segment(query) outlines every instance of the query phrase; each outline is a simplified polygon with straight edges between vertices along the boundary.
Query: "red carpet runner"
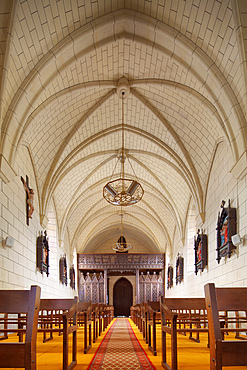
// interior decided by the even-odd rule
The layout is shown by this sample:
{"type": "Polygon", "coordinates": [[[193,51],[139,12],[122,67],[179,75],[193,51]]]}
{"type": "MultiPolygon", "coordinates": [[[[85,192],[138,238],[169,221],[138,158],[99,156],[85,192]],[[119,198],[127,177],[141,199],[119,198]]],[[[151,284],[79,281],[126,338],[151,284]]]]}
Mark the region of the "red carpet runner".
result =
{"type": "Polygon", "coordinates": [[[108,331],[102,341],[95,355],[87,369],[88,370],[102,370],[100,369],[109,370],[113,369],[130,370],[154,370],[155,368],[150,361],[135,335],[127,318],[117,318],[108,331]]]}

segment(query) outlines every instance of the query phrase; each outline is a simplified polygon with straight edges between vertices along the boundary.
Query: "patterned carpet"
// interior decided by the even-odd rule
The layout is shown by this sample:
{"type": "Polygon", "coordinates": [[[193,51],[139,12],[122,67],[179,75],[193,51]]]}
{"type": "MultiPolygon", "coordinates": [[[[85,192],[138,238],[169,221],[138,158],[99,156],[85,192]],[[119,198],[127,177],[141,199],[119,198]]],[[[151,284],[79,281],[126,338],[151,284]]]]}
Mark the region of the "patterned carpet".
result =
{"type": "Polygon", "coordinates": [[[90,364],[87,370],[110,370],[114,369],[125,370],[154,370],[155,368],[150,361],[135,335],[127,318],[117,318],[109,329],[90,364]]]}

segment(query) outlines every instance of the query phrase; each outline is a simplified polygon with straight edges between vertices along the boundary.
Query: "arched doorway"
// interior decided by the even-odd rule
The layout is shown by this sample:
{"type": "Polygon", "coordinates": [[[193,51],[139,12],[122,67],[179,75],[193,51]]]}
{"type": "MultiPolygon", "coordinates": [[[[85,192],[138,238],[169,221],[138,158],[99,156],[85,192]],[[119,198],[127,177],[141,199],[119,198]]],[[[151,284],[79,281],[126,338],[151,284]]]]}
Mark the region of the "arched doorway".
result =
{"type": "Polygon", "coordinates": [[[115,284],[113,290],[113,295],[114,315],[117,316],[126,316],[126,317],[130,316],[130,308],[133,304],[133,289],[132,285],[127,279],[123,278],[120,278],[115,284]]]}

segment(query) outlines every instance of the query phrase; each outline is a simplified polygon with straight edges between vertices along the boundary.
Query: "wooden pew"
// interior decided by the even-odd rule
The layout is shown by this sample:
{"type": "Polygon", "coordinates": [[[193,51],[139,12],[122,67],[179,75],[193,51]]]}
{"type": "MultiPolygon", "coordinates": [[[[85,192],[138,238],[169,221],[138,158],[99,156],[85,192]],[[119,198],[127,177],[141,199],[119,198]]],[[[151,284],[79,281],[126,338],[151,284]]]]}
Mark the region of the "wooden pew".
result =
{"type": "Polygon", "coordinates": [[[140,325],[142,325],[141,320],[141,306],[139,303],[137,306],[136,318],[138,329],[141,331],[142,326],[140,325]]]}
{"type": "Polygon", "coordinates": [[[130,317],[134,323],[134,306],[131,306],[130,309],[130,317]]]}
{"type": "Polygon", "coordinates": [[[3,333],[4,334],[0,336],[0,340],[3,340],[8,339],[7,329],[8,325],[8,314],[6,313],[2,315],[4,316],[2,318],[1,316],[0,323],[0,324],[4,327],[2,328],[6,330],[4,332],[1,332],[1,328],[0,330],[0,333],[3,333]]]}
{"type": "Polygon", "coordinates": [[[148,344],[147,327],[147,304],[146,302],[142,302],[140,305],[140,314],[141,328],[140,330],[143,334],[143,338],[148,344]]]}
{"type": "Polygon", "coordinates": [[[89,302],[79,302],[78,305],[78,318],[79,322],[83,324],[84,330],[84,354],[86,354],[91,347],[92,345],[92,303],[91,301],[89,302]]]}
{"type": "Polygon", "coordinates": [[[204,298],[165,298],[161,297],[160,300],[161,322],[162,352],[162,366],[167,370],[178,370],[177,351],[177,333],[183,333],[189,332],[191,337],[192,333],[203,332],[207,332],[208,334],[208,329],[205,324],[205,311],[206,307],[204,298]],[[166,335],[171,334],[171,367],[167,362],[167,340],[166,335]],[[188,311],[192,312],[198,310],[198,312],[202,311],[202,318],[198,313],[196,318],[188,315],[185,318],[185,312],[181,317],[181,312],[188,311]]]}
{"type": "Polygon", "coordinates": [[[156,334],[156,326],[161,323],[160,302],[148,300],[147,305],[147,330],[148,346],[154,356],[157,356],[156,334]]]}
{"type": "Polygon", "coordinates": [[[236,332],[247,331],[239,326],[234,328],[229,327],[229,323],[236,324],[237,320],[228,320],[228,327],[222,330],[220,326],[219,311],[247,311],[247,288],[215,288],[213,282],[205,285],[204,289],[205,291],[205,298],[207,310],[210,341],[210,370],[221,370],[223,366],[247,366],[247,340],[223,340],[222,331],[232,332],[236,332]]]}
{"type": "Polygon", "coordinates": [[[105,309],[106,305],[101,303],[98,307],[99,311],[99,335],[101,335],[101,334],[104,330],[104,323],[105,309]]]}
{"type": "MultiPolygon", "coordinates": [[[[37,286],[31,286],[31,290],[4,290],[0,291],[0,313],[7,314],[16,314],[23,313],[27,314],[26,329],[15,329],[5,328],[0,331],[11,333],[9,332],[25,331],[25,342],[21,343],[20,342],[16,343],[0,342],[0,368],[24,368],[27,370],[36,370],[36,343],[37,333],[38,317],[40,302],[40,297],[41,289],[37,286]]],[[[18,325],[18,318],[17,320],[17,327],[18,325]]]]}
{"type": "MultiPolygon", "coordinates": [[[[247,311],[244,311],[245,315],[245,317],[241,316],[243,315],[240,316],[239,311],[235,311],[235,319],[237,320],[236,324],[236,328],[239,329],[241,326],[242,321],[243,323],[243,319],[246,324],[247,322],[247,311]]],[[[243,340],[247,339],[246,334],[247,336],[247,327],[246,329],[241,331],[245,332],[245,336],[244,337],[240,335],[239,331],[236,331],[236,335],[235,338],[240,339],[245,339],[243,340]]]]}
{"type": "Polygon", "coordinates": [[[77,321],[78,299],[76,296],[74,299],[41,299],[40,304],[40,309],[41,313],[39,317],[39,325],[38,332],[50,333],[50,339],[52,339],[52,334],[56,332],[63,334],[63,370],[71,370],[76,366],[77,362],[77,321]],[[68,356],[69,348],[69,334],[72,334],[72,360],[69,365],[69,354],[68,356]],[[46,315],[44,314],[46,311],[46,315]]]}
{"type": "Polygon", "coordinates": [[[140,304],[137,304],[130,307],[130,316],[135,325],[139,328],[140,331],[140,304]]]}
{"type": "Polygon", "coordinates": [[[103,330],[105,330],[107,328],[108,324],[108,306],[106,305],[104,306],[103,315],[103,330]]]}
{"type": "Polygon", "coordinates": [[[106,308],[106,316],[107,318],[106,323],[106,327],[110,324],[114,317],[114,307],[111,305],[107,305],[106,308]]]}
{"type": "Polygon", "coordinates": [[[135,323],[139,330],[141,331],[141,311],[140,304],[137,304],[133,307],[135,307],[135,315],[134,320],[135,318],[135,323]]]}
{"type": "Polygon", "coordinates": [[[93,330],[93,343],[95,343],[98,337],[99,333],[99,310],[98,303],[94,303],[93,305],[92,303],[92,312],[93,330]]]}

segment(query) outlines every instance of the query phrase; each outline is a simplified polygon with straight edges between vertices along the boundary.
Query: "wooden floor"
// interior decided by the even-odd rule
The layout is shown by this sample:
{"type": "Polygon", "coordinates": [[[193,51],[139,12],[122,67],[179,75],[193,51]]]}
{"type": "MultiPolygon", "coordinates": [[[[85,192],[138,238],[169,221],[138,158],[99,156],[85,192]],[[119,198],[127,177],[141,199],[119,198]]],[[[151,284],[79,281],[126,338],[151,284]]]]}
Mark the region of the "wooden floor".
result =
{"type": "MultiPolygon", "coordinates": [[[[179,370],[209,370],[209,350],[207,347],[207,334],[200,334],[200,343],[189,340],[188,336],[179,335],[178,344],[178,366],[179,370]]],[[[37,351],[37,370],[62,370],[62,336],[58,336],[58,334],[54,334],[54,338],[50,341],[43,343],[42,338],[42,334],[38,332],[37,351]]],[[[79,327],[78,332],[77,357],[77,365],[74,370],[86,370],[92,359],[97,349],[106,333],[107,329],[105,330],[97,340],[97,342],[92,344],[92,347],[87,354],[83,354],[83,329],[79,327]]],[[[163,369],[161,362],[161,330],[159,325],[157,331],[157,350],[158,354],[157,356],[153,356],[144,340],[142,335],[134,323],[130,320],[131,325],[137,338],[146,352],[154,366],[159,370],[163,369]]],[[[247,366],[242,367],[224,367],[225,370],[247,370],[247,366]]],[[[14,341],[17,341],[16,336],[14,341]]]]}

